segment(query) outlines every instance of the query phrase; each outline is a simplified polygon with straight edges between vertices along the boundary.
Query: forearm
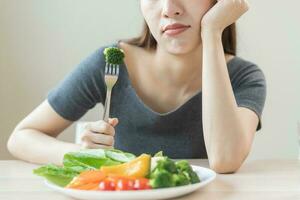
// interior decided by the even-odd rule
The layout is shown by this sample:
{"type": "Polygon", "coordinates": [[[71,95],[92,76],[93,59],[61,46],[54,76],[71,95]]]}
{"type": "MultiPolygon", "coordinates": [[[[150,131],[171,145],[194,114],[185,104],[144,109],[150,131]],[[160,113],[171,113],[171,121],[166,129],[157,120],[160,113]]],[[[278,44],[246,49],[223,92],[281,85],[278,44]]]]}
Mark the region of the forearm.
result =
{"type": "Polygon", "coordinates": [[[208,32],[202,33],[203,49],[203,78],[202,83],[203,97],[203,129],[205,142],[210,163],[214,167],[219,169],[221,164],[227,172],[240,166],[247,154],[247,135],[243,130],[241,123],[238,116],[238,109],[232,88],[228,71],[220,34],[208,32]]]}
{"type": "Polygon", "coordinates": [[[54,163],[52,164],[62,165],[63,157],[65,153],[72,151],[76,151],[80,149],[80,146],[76,144],[60,141],[53,137],[48,136],[44,133],[31,129],[23,129],[14,132],[9,140],[8,144],[8,148],[11,153],[16,157],[25,161],[39,164],[54,163]]]}

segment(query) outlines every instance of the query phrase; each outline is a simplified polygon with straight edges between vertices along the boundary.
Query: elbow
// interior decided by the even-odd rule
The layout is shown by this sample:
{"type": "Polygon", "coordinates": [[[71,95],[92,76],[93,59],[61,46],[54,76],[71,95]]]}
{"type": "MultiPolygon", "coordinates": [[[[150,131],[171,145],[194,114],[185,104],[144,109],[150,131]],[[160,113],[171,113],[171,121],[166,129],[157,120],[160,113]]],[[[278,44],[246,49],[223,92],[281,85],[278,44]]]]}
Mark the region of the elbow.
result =
{"type": "Polygon", "coordinates": [[[216,173],[221,174],[232,174],[238,171],[242,164],[243,163],[236,160],[231,160],[225,161],[221,160],[217,160],[215,161],[209,162],[210,164],[210,168],[216,172],[216,173]]]}
{"type": "Polygon", "coordinates": [[[15,157],[17,157],[17,148],[15,147],[19,146],[17,144],[17,132],[13,132],[10,136],[8,140],[6,146],[7,144],[7,149],[9,152],[9,153],[15,157]]]}
{"type": "Polygon", "coordinates": [[[232,174],[238,171],[239,167],[231,166],[225,166],[222,164],[212,164],[214,165],[210,165],[210,168],[216,172],[216,173],[221,174],[232,174]]]}
{"type": "Polygon", "coordinates": [[[219,149],[212,151],[216,153],[208,155],[209,160],[209,164],[212,170],[213,170],[217,173],[222,174],[232,174],[237,172],[240,168],[245,160],[249,154],[250,150],[250,146],[248,143],[244,143],[238,146],[232,147],[231,147],[227,149],[219,149]]]}
{"type": "Polygon", "coordinates": [[[15,153],[15,146],[17,146],[13,143],[15,143],[14,135],[13,137],[14,134],[15,133],[11,134],[11,135],[8,140],[6,146],[7,144],[7,149],[11,155],[16,156],[14,155],[15,153]]]}
{"type": "Polygon", "coordinates": [[[24,144],[24,135],[23,137],[21,133],[20,135],[20,131],[22,131],[22,129],[17,128],[16,127],[10,136],[7,142],[6,146],[9,153],[13,156],[18,159],[22,159],[22,155],[23,155],[26,149],[26,144],[24,144]]]}
{"type": "Polygon", "coordinates": [[[32,162],[31,159],[31,158],[28,153],[28,145],[24,143],[24,136],[22,136],[22,133],[18,132],[22,130],[15,130],[11,135],[8,140],[6,145],[7,147],[8,152],[14,157],[17,159],[27,162],[32,162]]]}

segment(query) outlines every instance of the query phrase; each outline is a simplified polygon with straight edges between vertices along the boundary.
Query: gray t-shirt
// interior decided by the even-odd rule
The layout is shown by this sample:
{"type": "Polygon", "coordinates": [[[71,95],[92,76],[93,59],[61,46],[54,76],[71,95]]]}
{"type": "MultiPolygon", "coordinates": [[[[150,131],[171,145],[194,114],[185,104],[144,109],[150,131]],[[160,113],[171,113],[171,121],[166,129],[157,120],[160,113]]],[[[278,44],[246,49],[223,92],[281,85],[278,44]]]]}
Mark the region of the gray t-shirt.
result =
{"type": "MultiPolygon", "coordinates": [[[[158,113],[152,110],[138,97],[134,88],[132,87],[125,64],[122,64],[118,80],[112,91],[111,110],[110,116],[119,118],[119,123],[116,128],[115,141],[115,148],[136,154],[147,153],[153,154],[161,150],[167,155],[172,158],[207,158],[207,154],[203,137],[202,116],[202,93],[198,92],[176,110],[163,114],[158,113]]],[[[103,55],[104,48],[111,46],[117,46],[117,42],[112,44],[102,47],[81,62],[59,85],[49,92],[48,97],[48,101],[53,108],[59,115],[68,120],[75,121],[81,118],[88,110],[92,108],[98,103],[104,103],[106,96],[106,88],[104,80],[104,75],[105,59],[103,55]]],[[[257,131],[261,129],[261,116],[265,101],[266,95],[266,84],[263,72],[254,64],[239,57],[235,57],[227,63],[228,69],[234,93],[238,106],[249,108],[255,112],[260,119],[257,131]]]]}

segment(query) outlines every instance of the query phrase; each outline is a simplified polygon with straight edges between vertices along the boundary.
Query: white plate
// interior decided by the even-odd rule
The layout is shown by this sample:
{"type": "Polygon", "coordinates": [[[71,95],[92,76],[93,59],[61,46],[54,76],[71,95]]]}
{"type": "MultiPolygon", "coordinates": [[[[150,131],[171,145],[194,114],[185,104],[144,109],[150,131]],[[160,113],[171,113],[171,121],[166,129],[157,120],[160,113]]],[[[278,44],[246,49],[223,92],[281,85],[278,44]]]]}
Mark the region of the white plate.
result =
{"type": "Polygon", "coordinates": [[[169,188],[157,189],[146,190],[132,191],[86,191],[71,189],[66,189],[55,185],[49,182],[45,181],[45,184],[52,189],[65,195],[73,197],[77,199],[88,200],[138,200],[159,199],[163,199],[172,198],[184,195],[192,192],[206,185],[216,178],[216,174],[214,171],[207,168],[192,165],[193,169],[198,175],[201,181],[200,183],[169,188]]]}

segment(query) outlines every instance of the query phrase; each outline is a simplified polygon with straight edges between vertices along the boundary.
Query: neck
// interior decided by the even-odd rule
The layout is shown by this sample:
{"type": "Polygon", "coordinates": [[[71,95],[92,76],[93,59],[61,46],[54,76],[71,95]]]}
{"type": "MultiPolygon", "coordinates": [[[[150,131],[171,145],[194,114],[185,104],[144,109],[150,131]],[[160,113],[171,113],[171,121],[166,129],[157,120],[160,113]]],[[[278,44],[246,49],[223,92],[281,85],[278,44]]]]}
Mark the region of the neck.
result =
{"type": "Polygon", "coordinates": [[[167,83],[167,84],[171,84],[175,86],[183,86],[188,85],[195,80],[201,80],[202,72],[202,45],[200,44],[193,50],[186,54],[177,55],[171,54],[158,46],[156,51],[154,60],[155,64],[155,73],[159,79],[167,83]]]}

